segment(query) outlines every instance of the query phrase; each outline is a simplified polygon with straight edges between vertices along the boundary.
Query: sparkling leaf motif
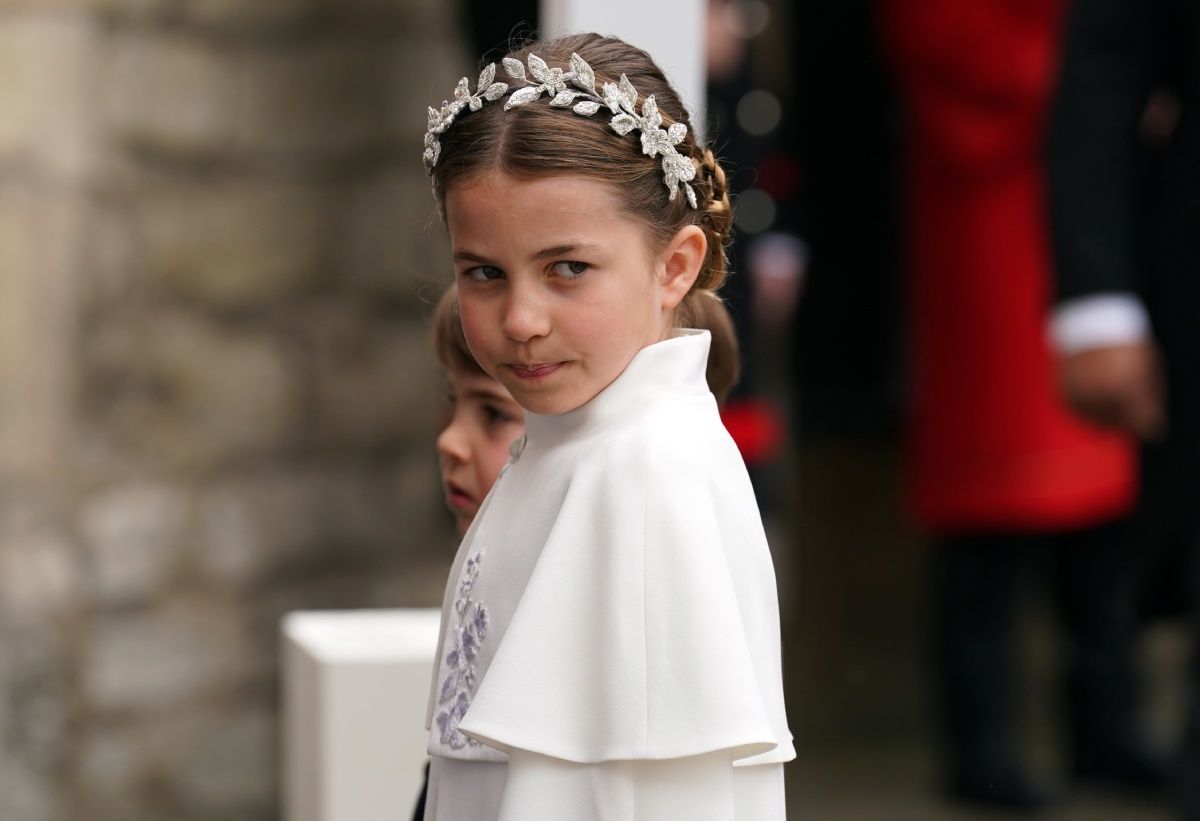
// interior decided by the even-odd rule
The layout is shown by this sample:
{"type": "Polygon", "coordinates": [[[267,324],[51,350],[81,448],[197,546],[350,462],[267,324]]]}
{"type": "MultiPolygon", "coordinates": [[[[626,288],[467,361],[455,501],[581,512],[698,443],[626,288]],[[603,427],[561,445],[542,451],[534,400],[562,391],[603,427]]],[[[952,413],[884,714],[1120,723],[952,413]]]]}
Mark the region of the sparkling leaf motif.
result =
{"type": "Polygon", "coordinates": [[[495,64],[493,62],[483,69],[478,79],[476,94],[480,94],[485,89],[492,84],[495,78],[495,64]]]}
{"type": "Polygon", "coordinates": [[[524,64],[514,58],[506,57],[502,60],[502,64],[509,77],[515,80],[525,81],[526,79],[524,64]]]}
{"type": "Polygon", "coordinates": [[[571,70],[575,77],[575,84],[580,88],[595,95],[595,78],[594,73],[589,64],[584,61],[577,53],[572,53],[571,58],[571,70]]]}
{"type": "Polygon", "coordinates": [[[626,75],[622,74],[618,86],[623,105],[632,112],[636,107],[637,93],[626,75]]]}
{"type": "Polygon", "coordinates": [[[621,114],[622,101],[620,91],[616,85],[611,83],[606,83],[603,87],[603,99],[605,103],[614,114],[621,114]]]}
{"type": "Polygon", "coordinates": [[[527,61],[529,71],[533,78],[542,83],[547,83],[549,80],[549,72],[547,64],[538,55],[529,54],[527,61]]]}
{"type": "MultiPolygon", "coordinates": [[[[512,92],[504,104],[504,110],[532,103],[544,94],[551,96],[550,107],[571,107],[576,115],[591,117],[605,105],[613,115],[609,124],[618,135],[625,136],[636,129],[640,132],[642,154],[661,157],[664,184],[669,189],[669,199],[674,201],[681,186],[691,208],[698,208],[696,191],[687,183],[695,178],[696,170],[690,158],[676,148],[686,140],[687,124],[674,122],[664,131],[664,121],[653,95],[646,97],[639,112],[637,107],[638,93],[626,75],[622,74],[617,84],[606,82],[597,93],[595,72],[582,57],[573,52],[568,70],[549,66],[538,55],[528,54],[525,63],[508,56],[501,61],[504,72],[521,86],[495,82],[496,66],[491,63],[480,72],[475,92],[471,93],[468,78],[462,78],[455,88],[453,101],[443,101],[440,109],[429,108],[427,129],[422,156],[427,172],[432,173],[440,156],[440,137],[463,110],[477,111],[487,102],[494,102],[512,92]],[[577,90],[567,88],[568,81],[577,90]]],[[[470,584],[465,581],[456,605],[457,614],[463,618],[469,609],[470,584]]]]}
{"type": "Polygon", "coordinates": [[[643,104],[642,111],[642,115],[644,122],[642,127],[644,131],[646,128],[657,129],[661,127],[663,121],[659,113],[655,99],[653,95],[646,98],[643,104]]]}
{"type": "Polygon", "coordinates": [[[442,743],[454,750],[479,746],[478,742],[459,732],[458,725],[468,710],[476,687],[477,675],[474,663],[488,630],[489,616],[485,606],[472,598],[482,560],[482,553],[478,552],[466,561],[454,606],[458,619],[457,625],[450,634],[450,646],[444,657],[445,673],[439,693],[438,702],[442,707],[436,718],[442,743]]]}
{"type": "Polygon", "coordinates": [[[512,94],[504,106],[504,110],[508,110],[514,107],[529,103],[541,96],[542,92],[542,86],[535,87],[527,87],[520,89],[512,94]]]}

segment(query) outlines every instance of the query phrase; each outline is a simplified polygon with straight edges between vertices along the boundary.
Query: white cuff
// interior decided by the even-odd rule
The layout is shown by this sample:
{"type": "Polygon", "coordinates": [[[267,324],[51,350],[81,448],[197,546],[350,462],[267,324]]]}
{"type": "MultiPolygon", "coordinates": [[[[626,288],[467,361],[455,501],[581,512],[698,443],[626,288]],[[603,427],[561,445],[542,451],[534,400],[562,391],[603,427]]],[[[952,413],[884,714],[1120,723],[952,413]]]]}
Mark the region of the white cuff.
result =
{"type": "Polygon", "coordinates": [[[1114,292],[1078,298],[1066,301],[1053,312],[1049,324],[1049,333],[1052,346],[1059,353],[1068,355],[1087,350],[1138,343],[1150,336],[1150,323],[1146,309],[1138,297],[1131,293],[1114,292]]]}

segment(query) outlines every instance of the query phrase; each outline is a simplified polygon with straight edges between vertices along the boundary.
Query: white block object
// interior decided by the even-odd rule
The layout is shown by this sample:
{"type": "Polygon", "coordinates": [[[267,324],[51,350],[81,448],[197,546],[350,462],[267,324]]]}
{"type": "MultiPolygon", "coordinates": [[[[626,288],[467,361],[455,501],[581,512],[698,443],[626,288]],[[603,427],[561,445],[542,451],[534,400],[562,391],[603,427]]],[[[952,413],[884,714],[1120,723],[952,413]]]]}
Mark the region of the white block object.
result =
{"type": "Polygon", "coordinates": [[[698,139],[702,139],[705,112],[707,0],[666,0],[662,3],[638,0],[541,0],[539,27],[543,39],[590,31],[619,37],[647,51],[662,69],[687,106],[698,139]]]}
{"type": "Polygon", "coordinates": [[[440,619],[439,609],[378,610],[293,612],[284,617],[283,744],[284,817],[288,821],[393,821],[410,818],[421,782],[427,739],[424,722],[440,619]]]}

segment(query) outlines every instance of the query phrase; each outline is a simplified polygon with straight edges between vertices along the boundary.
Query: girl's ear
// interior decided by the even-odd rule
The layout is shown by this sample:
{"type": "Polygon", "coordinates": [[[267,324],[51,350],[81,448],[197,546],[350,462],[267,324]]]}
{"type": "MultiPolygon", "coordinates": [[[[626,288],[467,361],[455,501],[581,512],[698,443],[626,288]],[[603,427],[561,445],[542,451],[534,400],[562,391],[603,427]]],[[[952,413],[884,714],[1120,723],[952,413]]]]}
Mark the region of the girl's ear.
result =
{"type": "Polygon", "coordinates": [[[658,260],[663,299],[662,306],[665,310],[672,310],[680,304],[697,279],[707,254],[707,237],[700,227],[692,225],[682,227],[667,244],[659,256],[658,260]]]}

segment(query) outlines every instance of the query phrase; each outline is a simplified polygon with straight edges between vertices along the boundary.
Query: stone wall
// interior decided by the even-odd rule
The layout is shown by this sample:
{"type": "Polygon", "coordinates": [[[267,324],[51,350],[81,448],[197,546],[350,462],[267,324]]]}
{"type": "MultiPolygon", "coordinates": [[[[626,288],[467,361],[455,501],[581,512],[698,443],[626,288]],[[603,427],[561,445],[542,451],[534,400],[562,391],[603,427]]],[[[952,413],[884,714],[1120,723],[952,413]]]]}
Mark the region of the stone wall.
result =
{"type": "Polygon", "coordinates": [[[0,818],[16,821],[277,818],[278,618],[295,608],[435,605],[454,540],[439,499],[433,446],[441,383],[426,340],[425,315],[449,274],[419,157],[426,102],[446,95],[466,66],[450,4],[427,0],[0,0],[0,818]]]}

